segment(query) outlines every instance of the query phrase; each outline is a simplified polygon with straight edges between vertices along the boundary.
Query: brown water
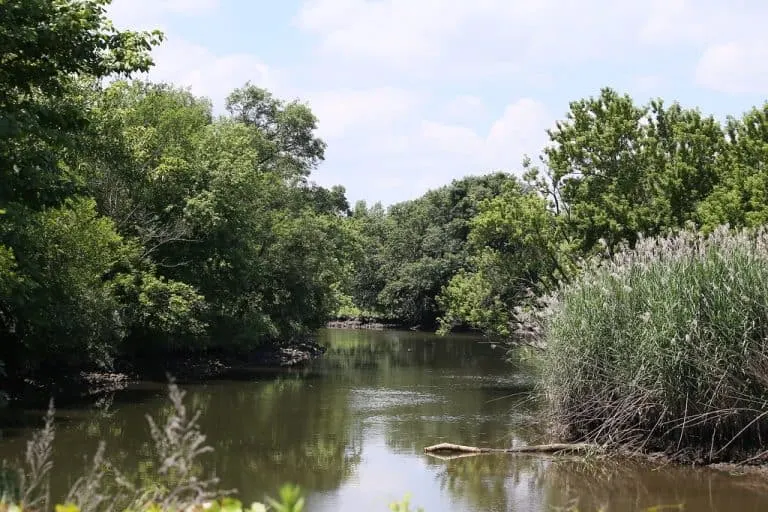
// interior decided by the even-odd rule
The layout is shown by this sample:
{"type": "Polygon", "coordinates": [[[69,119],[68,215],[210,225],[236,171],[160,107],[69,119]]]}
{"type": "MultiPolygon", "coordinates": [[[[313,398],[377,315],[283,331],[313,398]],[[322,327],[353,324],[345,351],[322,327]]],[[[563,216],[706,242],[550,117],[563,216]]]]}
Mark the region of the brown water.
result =
{"type": "MultiPolygon", "coordinates": [[[[499,446],[538,441],[537,404],[530,396],[531,377],[524,367],[504,363],[498,350],[476,338],[464,336],[437,337],[418,333],[328,330],[320,334],[321,341],[330,347],[326,355],[304,371],[256,373],[243,378],[182,386],[188,391],[187,403],[203,411],[201,424],[216,452],[205,460],[222,479],[223,488],[237,488],[246,503],[274,493],[282,482],[294,482],[306,489],[309,512],[388,511],[388,504],[410,492],[413,505],[423,506],[427,512],[460,511],[548,511],[577,502],[584,511],[606,505],[610,511],[636,511],[653,505],[685,503],[687,511],[768,511],[768,481],[754,476],[732,476],[717,471],[532,456],[487,455],[446,461],[424,455],[422,447],[444,441],[481,446],[499,446]]],[[[59,492],[85,464],[83,459],[93,453],[99,439],[106,440],[109,455],[123,467],[141,475],[150,457],[145,414],[159,415],[168,408],[164,383],[144,383],[93,403],[58,408],[55,492],[59,492]]],[[[30,433],[27,419],[40,417],[42,410],[13,410],[6,418],[0,441],[0,458],[18,458],[30,433]]]]}

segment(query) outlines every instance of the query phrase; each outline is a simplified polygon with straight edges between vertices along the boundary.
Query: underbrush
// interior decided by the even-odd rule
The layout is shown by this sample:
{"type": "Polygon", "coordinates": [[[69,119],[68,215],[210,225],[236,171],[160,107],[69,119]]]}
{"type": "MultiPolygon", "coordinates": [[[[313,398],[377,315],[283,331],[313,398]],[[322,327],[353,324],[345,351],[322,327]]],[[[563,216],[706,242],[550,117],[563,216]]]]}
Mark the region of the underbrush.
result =
{"type": "Polygon", "coordinates": [[[623,251],[611,260],[594,260],[580,275],[543,300],[530,332],[546,343],[543,386],[553,405],[555,418],[564,428],[566,437],[645,451],[663,451],[695,461],[759,461],[767,452],[760,451],[768,437],[768,235],[766,230],[731,232],[724,226],[708,237],[686,231],[666,238],[641,239],[634,250],[623,251]]]}

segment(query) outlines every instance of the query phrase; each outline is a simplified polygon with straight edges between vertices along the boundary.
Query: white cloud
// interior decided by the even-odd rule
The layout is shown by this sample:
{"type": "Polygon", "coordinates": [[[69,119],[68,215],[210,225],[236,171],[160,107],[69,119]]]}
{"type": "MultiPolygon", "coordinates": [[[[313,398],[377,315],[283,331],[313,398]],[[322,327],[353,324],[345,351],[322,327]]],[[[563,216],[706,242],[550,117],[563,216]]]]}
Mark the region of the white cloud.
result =
{"type": "Polygon", "coordinates": [[[632,92],[636,93],[645,94],[657,95],[658,90],[664,85],[664,80],[659,74],[651,74],[647,75],[639,75],[632,78],[630,86],[632,92]]]}
{"type": "Polygon", "coordinates": [[[557,0],[480,0],[471,2],[464,0],[306,0],[296,20],[299,27],[319,37],[321,51],[327,55],[357,59],[371,59],[395,67],[421,70],[433,64],[477,67],[478,62],[493,68],[506,67],[521,72],[519,64],[537,59],[563,62],[619,52],[618,44],[629,40],[640,27],[641,19],[637,14],[649,11],[643,3],[615,2],[611,0],[592,0],[581,2],[565,2],[557,0]]]}
{"type": "Polygon", "coordinates": [[[478,134],[473,130],[465,126],[444,124],[430,121],[424,121],[421,126],[421,135],[428,146],[438,151],[477,158],[484,154],[486,141],[478,134]]]}
{"type": "Polygon", "coordinates": [[[170,12],[187,13],[197,13],[214,10],[220,5],[220,0],[166,0],[159,2],[156,0],[152,3],[158,3],[166,10],[170,12]]]}
{"type": "Polygon", "coordinates": [[[419,104],[419,95],[406,90],[392,87],[379,87],[379,88],[355,90],[351,89],[309,93],[303,96],[307,99],[314,113],[318,116],[320,136],[330,140],[346,136],[350,130],[364,130],[369,135],[374,135],[398,120],[407,117],[415,111],[419,104]]]}
{"type": "Polygon", "coordinates": [[[482,98],[475,95],[466,94],[455,97],[440,109],[441,116],[455,122],[471,122],[476,121],[487,113],[487,108],[482,98]]]}
{"type": "Polygon", "coordinates": [[[412,113],[388,121],[386,127],[373,132],[350,128],[345,135],[329,145],[326,161],[315,174],[315,179],[325,185],[344,183],[351,201],[361,198],[381,200],[386,204],[420,196],[429,189],[445,185],[454,179],[501,170],[514,172],[519,170],[524,154],[534,157],[539,153],[547,139],[545,130],[552,125],[552,118],[541,103],[528,97],[509,104],[498,119],[478,130],[473,126],[483,127],[482,123],[464,124],[423,120],[427,115],[417,107],[412,113]]]}
{"type": "Polygon", "coordinates": [[[438,56],[443,51],[441,40],[459,25],[462,15],[468,13],[467,6],[472,4],[463,0],[392,0],[373,2],[362,0],[309,0],[304,5],[297,18],[298,26],[321,36],[323,51],[335,54],[339,53],[352,56],[373,57],[404,65],[403,58],[421,58],[438,56]]]}
{"type": "Polygon", "coordinates": [[[195,44],[180,38],[169,37],[164,43],[153,52],[156,65],[147,75],[150,80],[158,82],[169,82],[182,87],[188,87],[194,94],[208,97],[213,100],[217,111],[223,108],[225,98],[233,89],[244,85],[246,81],[251,81],[256,85],[273,90],[279,86],[273,71],[256,56],[249,54],[233,54],[217,55],[201,45],[195,44]]]}
{"type": "Polygon", "coordinates": [[[693,9],[689,0],[653,0],[650,4],[651,8],[649,16],[640,31],[640,37],[642,41],[654,44],[667,44],[684,42],[689,43],[699,41],[707,37],[707,25],[706,18],[711,15],[705,13],[704,5],[700,5],[698,9],[693,9]]]}
{"type": "Polygon", "coordinates": [[[700,85],[717,91],[729,93],[747,93],[768,94],[768,38],[755,40],[748,40],[712,45],[703,54],[696,68],[696,82],[700,85]]]}
{"type": "Polygon", "coordinates": [[[138,77],[158,82],[169,82],[179,86],[189,88],[194,94],[211,98],[216,110],[222,111],[225,97],[234,89],[250,81],[259,86],[274,89],[279,88],[276,71],[271,69],[256,55],[245,53],[234,53],[216,54],[204,46],[187,40],[166,29],[169,20],[178,15],[199,16],[216,11],[220,5],[220,0],[115,0],[109,7],[107,13],[117,26],[143,30],[159,28],[165,32],[166,40],[152,51],[155,65],[148,73],[138,77]]]}
{"type": "MultiPolygon", "coordinates": [[[[768,4],[754,0],[649,0],[645,1],[583,0],[302,0],[293,20],[278,20],[311,35],[309,46],[288,41],[258,55],[234,51],[213,51],[204,37],[215,37],[220,25],[188,41],[167,29],[168,40],[155,53],[157,65],[149,77],[190,87],[194,93],[209,96],[220,109],[227,93],[249,80],[274,92],[279,97],[305,99],[319,119],[319,135],[329,142],[326,161],[315,176],[324,185],[344,183],[352,200],[363,197],[389,202],[415,196],[458,177],[501,169],[518,171],[523,154],[535,157],[547,141],[546,131],[567,107],[566,101],[595,83],[628,85],[634,94],[651,94],[672,83],[671,64],[689,73],[686,84],[675,75],[675,87],[700,86],[727,93],[768,93],[768,36],[763,35],[768,4]],[[277,68],[291,62],[299,64],[291,68],[277,68]]],[[[221,0],[115,0],[109,11],[119,26],[150,28],[177,27],[190,17],[224,13],[221,0]]]]}
{"type": "Polygon", "coordinates": [[[732,93],[768,93],[768,40],[764,28],[764,21],[768,15],[768,3],[743,0],[729,3],[716,0],[653,0],[651,14],[641,32],[641,39],[645,42],[667,47],[667,51],[677,51],[682,44],[701,50],[698,62],[695,66],[694,79],[697,85],[721,92],[732,93]]]}
{"type": "Polygon", "coordinates": [[[730,3],[719,0],[653,0],[650,4],[650,14],[643,25],[640,35],[644,42],[662,45],[685,44],[700,46],[726,41],[733,38],[740,37],[745,33],[763,33],[764,20],[768,12],[768,6],[764,2],[745,0],[734,0],[730,3]]]}
{"type": "Polygon", "coordinates": [[[524,155],[534,156],[539,153],[547,140],[546,131],[552,123],[552,116],[543,104],[531,98],[522,98],[506,107],[500,118],[493,122],[485,136],[480,135],[475,131],[464,126],[444,124],[426,121],[422,123],[421,134],[425,141],[437,150],[469,158],[467,163],[475,168],[465,168],[463,172],[474,172],[493,169],[518,170],[524,155]]]}
{"type": "Polygon", "coordinates": [[[158,28],[163,17],[174,14],[191,15],[200,15],[218,8],[220,0],[114,0],[107,9],[107,14],[115,23],[118,27],[145,30],[158,28]]]}

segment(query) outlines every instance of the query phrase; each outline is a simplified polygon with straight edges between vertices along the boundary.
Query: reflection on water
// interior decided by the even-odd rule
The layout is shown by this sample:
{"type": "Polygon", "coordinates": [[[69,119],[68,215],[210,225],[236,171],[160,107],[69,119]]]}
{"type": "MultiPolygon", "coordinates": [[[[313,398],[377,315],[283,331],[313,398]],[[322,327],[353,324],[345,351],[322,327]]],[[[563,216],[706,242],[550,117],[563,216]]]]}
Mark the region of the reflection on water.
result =
{"type": "MultiPolygon", "coordinates": [[[[305,370],[253,375],[246,379],[184,385],[189,405],[202,410],[201,424],[216,452],[205,460],[221,479],[223,488],[237,488],[246,502],[274,493],[282,482],[296,482],[307,491],[310,511],[387,510],[387,504],[410,491],[413,503],[432,511],[543,511],[578,503],[582,510],[595,510],[603,504],[616,511],[635,511],[651,505],[685,503],[687,510],[768,510],[768,486],[755,477],[739,477],[713,471],[538,456],[483,455],[446,461],[422,454],[422,447],[444,441],[481,446],[503,446],[540,440],[536,401],[531,398],[531,379],[524,368],[507,365],[490,345],[469,336],[436,337],[413,332],[323,331],[320,339],[330,347],[325,356],[305,370]]],[[[88,406],[59,407],[55,461],[57,469],[54,492],[59,494],[85,465],[85,458],[93,453],[99,439],[105,440],[112,458],[134,478],[148,478],[151,461],[146,414],[162,417],[170,412],[163,383],[143,383],[88,406]]],[[[0,458],[20,458],[29,432],[29,418],[40,418],[43,410],[10,410],[3,420],[0,458]]]]}

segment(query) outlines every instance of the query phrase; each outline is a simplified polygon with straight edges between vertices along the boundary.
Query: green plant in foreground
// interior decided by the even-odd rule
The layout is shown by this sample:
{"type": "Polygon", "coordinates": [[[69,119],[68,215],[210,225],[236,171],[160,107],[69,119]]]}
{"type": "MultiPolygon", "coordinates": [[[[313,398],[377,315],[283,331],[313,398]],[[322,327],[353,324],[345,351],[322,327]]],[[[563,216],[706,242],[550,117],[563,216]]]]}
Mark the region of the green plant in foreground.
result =
{"type": "Polygon", "coordinates": [[[424,512],[424,508],[420,507],[414,511],[411,510],[410,505],[410,494],[407,494],[401,501],[390,504],[389,508],[393,512],[424,512]]]}

